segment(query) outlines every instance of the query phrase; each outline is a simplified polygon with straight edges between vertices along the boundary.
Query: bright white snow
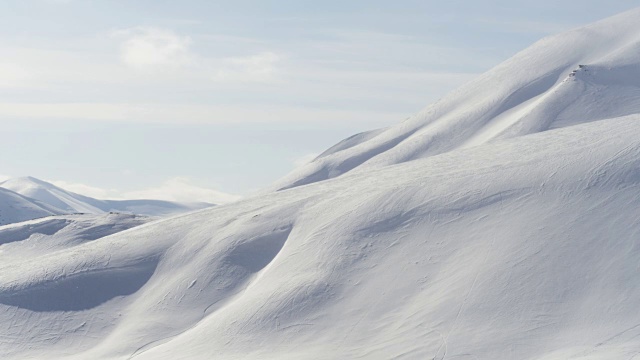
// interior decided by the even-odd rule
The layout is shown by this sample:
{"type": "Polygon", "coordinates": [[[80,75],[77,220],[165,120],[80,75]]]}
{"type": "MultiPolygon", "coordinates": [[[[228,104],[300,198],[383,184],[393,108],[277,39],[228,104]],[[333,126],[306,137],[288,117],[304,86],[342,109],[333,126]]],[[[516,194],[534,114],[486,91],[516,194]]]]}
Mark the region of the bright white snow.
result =
{"type": "Polygon", "coordinates": [[[49,216],[8,225],[0,226],[0,263],[5,263],[29,261],[35,257],[70,248],[88,241],[93,241],[112,234],[155,220],[157,218],[130,214],[106,213],[97,215],[91,214],[81,214],[49,216]]]}
{"type": "Polygon", "coordinates": [[[640,10],[634,10],[591,25],[544,39],[401,123],[388,129],[362,134],[335,146],[310,164],[297,169],[270,188],[285,189],[335,177],[354,170],[360,171],[409,161],[439,154],[456,149],[469,147],[501,139],[510,138],[575,124],[639,113],[640,109],[640,20],[640,10]]]}
{"type": "MultiPolygon", "coordinates": [[[[386,131],[361,134],[323,154],[317,161],[282,180],[275,188],[289,190],[266,193],[234,203],[147,224],[92,241],[35,255],[21,263],[0,263],[0,358],[125,359],[470,359],[632,359],[640,356],[640,154],[640,108],[637,101],[640,84],[640,9],[568,33],[545,39],[408,121],[386,131]]],[[[31,241],[13,241],[13,252],[28,251],[31,241]]]]}
{"type": "Polygon", "coordinates": [[[52,215],[65,213],[61,210],[40,202],[36,200],[25,197],[19,194],[0,187],[0,225],[8,224],[52,215]]]}
{"type": "Polygon", "coordinates": [[[213,205],[206,203],[181,203],[159,200],[100,200],[67,191],[50,183],[31,177],[22,177],[10,179],[0,183],[0,187],[9,190],[58,209],[57,213],[77,213],[100,214],[108,212],[119,212],[153,216],[166,216],[201,209],[213,205]]]}

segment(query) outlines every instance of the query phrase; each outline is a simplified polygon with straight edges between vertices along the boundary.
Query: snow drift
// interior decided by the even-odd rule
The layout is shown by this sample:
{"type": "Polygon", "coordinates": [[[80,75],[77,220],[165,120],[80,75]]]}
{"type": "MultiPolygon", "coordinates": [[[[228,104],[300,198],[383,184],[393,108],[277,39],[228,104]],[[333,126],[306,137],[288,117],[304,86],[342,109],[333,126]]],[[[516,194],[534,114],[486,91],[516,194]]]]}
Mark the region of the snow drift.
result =
{"type": "MultiPolygon", "coordinates": [[[[64,249],[31,257],[28,262],[0,264],[0,355],[3,359],[42,358],[81,359],[337,359],[631,359],[640,355],[640,283],[640,121],[636,94],[640,84],[640,45],[640,9],[565,34],[548,38],[439,102],[421,115],[388,130],[360,135],[334,147],[311,165],[281,181],[276,188],[290,188],[156,222],[64,249]]],[[[15,241],[13,251],[20,251],[27,243],[15,241]]]]}
{"type": "Polygon", "coordinates": [[[27,260],[31,258],[62,250],[107,236],[155,220],[157,218],[130,214],[109,213],[100,215],[86,214],[60,215],[42,217],[34,220],[25,221],[4,226],[0,226],[0,263],[7,263],[27,260]]]}

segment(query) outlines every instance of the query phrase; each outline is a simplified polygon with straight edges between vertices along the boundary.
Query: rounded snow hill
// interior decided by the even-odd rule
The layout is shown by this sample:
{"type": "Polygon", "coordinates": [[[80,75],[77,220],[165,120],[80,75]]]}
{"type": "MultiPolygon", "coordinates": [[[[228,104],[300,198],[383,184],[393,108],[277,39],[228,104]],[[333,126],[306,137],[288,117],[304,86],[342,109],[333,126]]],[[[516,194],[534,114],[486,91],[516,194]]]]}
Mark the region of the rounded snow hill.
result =
{"type": "Polygon", "coordinates": [[[3,225],[13,223],[64,213],[64,211],[23,196],[7,189],[0,188],[0,226],[3,225]]]}
{"type": "Polygon", "coordinates": [[[157,219],[153,217],[116,213],[107,213],[105,214],[82,214],[56,215],[0,226],[0,262],[5,264],[26,261],[35,257],[62,250],[126,230],[157,219]]]}
{"type": "Polygon", "coordinates": [[[78,194],[65,190],[48,182],[28,176],[9,179],[0,183],[0,187],[7,189],[39,202],[58,209],[58,214],[65,213],[103,214],[109,212],[122,212],[150,216],[168,216],[209,207],[215,205],[203,202],[197,203],[181,203],[159,200],[149,200],[145,199],[135,200],[101,200],[78,194]]]}
{"type": "Polygon", "coordinates": [[[319,358],[504,359],[628,359],[640,350],[640,284],[640,243],[640,116],[633,116],[572,126],[359,173],[287,191],[271,193],[234,203],[144,225],[90,242],[35,257],[21,263],[0,264],[0,356],[4,359],[43,358],[76,359],[315,359],[319,358]]]}
{"type": "Polygon", "coordinates": [[[0,358],[115,359],[510,359],[632,359],[640,354],[640,241],[640,117],[634,109],[635,71],[624,77],[607,67],[619,69],[625,59],[632,70],[640,61],[637,44],[640,9],[565,34],[548,38],[459,91],[463,94],[435,105],[432,116],[429,111],[381,134],[363,134],[325,154],[325,164],[347,164],[343,175],[148,224],[102,238],[8,264],[0,262],[0,358]],[[607,111],[602,102],[588,112],[560,110],[591,95],[620,102],[607,111]],[[580,97],[556,107],[556,91],[580,97]],[[553,115],[542,128],[537,111],[553,115]]]}
{"type": "Polygon", "coordinates": [[[462,148],[472,147],[501,139],[511,138],[577,124],[632,114],[640,113],[640,8],[575,30],[545,38],[401,123],[390,128],[368,132],[347,139],[333,147],[308,164],[297,169],[273,185],[269,190],[282,190],[336,177],[352,171],[361,171],[423,158],[462,148]]]}

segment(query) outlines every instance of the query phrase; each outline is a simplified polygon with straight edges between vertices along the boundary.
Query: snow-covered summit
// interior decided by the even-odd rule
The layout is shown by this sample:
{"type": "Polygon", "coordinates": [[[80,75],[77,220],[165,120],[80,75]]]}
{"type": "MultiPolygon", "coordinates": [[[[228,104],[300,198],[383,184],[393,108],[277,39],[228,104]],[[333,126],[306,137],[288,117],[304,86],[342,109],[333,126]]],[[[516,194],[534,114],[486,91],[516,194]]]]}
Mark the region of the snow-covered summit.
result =
{"type": "Polygon", "coordinates": [[[98,205],[94,199],[78,194],[67,191],[50,183],[30,176],[22,177],[12,178],[0,183],[0,187],[13,191],[27,197],[32,198],[56,207],[70,213],[86,213],[95,214],[102,213],[105,211],[94,205],[98,205]]]}
{"type": "Polygon", "coordinates": [[[516,137],[567,126],[636,113],[640,112],[640,9],[636,9],[584,27],[546,38],[489,71],[398,125],[352,137],[338,144],[309,164],[295,170],[274,185],[271,189],[286,189],[336,177],[355,170],[371,169],[435,155],[462,148],[472,147],[497,140],[516,137]]]}
{"type": "Polygon", "coordinates": [[[28,176],[9,179],[0,183],[0,187],[7,189],[27,197],[49,205],[68,213],[78,213],[99,214],[107,212],[122,212],[153,216],[164,216],[204,208],[213,205],[205,203],[181,203],[159,200],[100,200],[68,191],[48,182],[28,176]]]}
{"type": "MultiPolygon", "coordinates": [[[[229,204],[150,223],[75,246],[9,264],[0,262],[0,357],[4,359],[244,359],[419,359],[448,360],[498,359],[555,360],[634,359],[640,354],[640,242],[640,117],[636,97],[640,9],[541,42],[409,120],[384,132],[359,134],[327,151],[321,158],[298,173],[308,186],[289,182],[290,190],[270,192],[229,204]]],[[[14,241],[10,251],[27,254],[33,241],[14,241]]]]}
{"type": "Polygon", "coordinates": [[[28,198],[9,190],[0,187],[0,225],[3,225],[37,218],[64,213],[64,211],[53,207],[33,199],[28,198]]]}

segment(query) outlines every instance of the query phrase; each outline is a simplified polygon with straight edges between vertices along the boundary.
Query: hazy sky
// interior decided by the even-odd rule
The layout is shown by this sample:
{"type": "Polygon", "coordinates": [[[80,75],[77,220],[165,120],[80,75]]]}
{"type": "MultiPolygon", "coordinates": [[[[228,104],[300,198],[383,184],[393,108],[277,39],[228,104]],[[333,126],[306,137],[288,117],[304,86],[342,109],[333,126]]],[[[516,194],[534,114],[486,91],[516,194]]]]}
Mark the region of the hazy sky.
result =
{"type": "Polygon", "coordinates": [[[0,177],[30,175],[55,182],[79,192],[98,197],[142,197],[215,201],[226,193],[247,194],[265,186],[346,136],[370,129],[392,125],[546,35],[588,23],[637,6],[637,0],[582,1],[505,1],[355,0],[297,1],[241,0],[230,1],[102,0],[1,0],[0,11],[0,177]]]}

